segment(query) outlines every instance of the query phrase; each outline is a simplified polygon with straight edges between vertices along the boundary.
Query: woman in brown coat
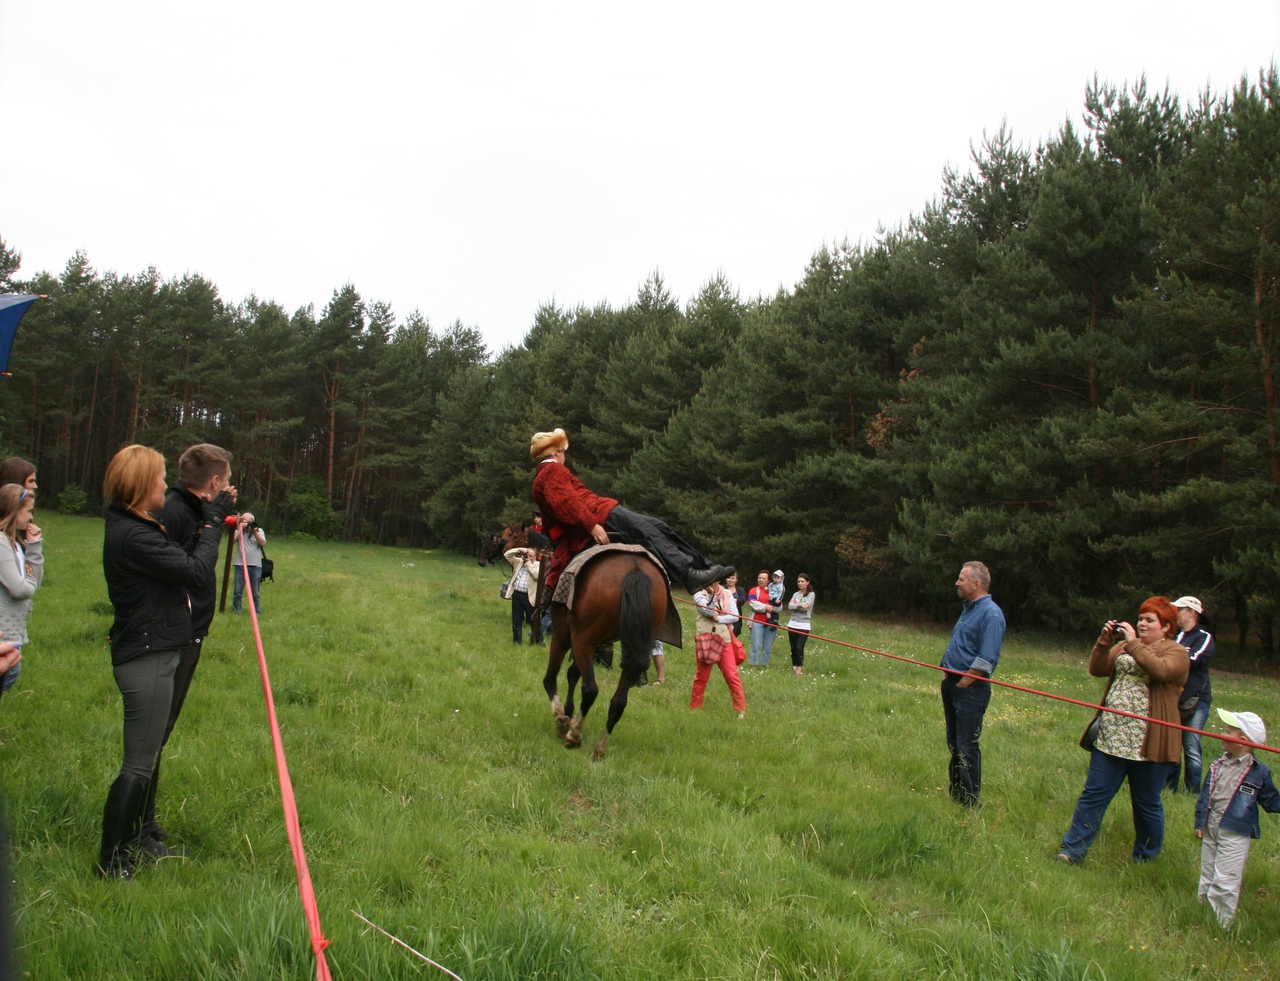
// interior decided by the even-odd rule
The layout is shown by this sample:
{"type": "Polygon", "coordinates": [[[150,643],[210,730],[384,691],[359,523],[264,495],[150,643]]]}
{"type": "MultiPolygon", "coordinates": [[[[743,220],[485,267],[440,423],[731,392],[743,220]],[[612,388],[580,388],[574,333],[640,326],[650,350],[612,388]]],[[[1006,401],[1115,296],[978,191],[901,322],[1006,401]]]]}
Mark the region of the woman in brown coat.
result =
{"type": "MultiPolygon", "coordinates": [[[[1134,862],[1151,860],[1162,850],[1164,817],[1161,793],[1170,765],[1181,761],[1181,735],[1180,730],[1109,712],[1102,712],[1086,781],[1057,858],[1070,864],[1082,861],[1097,833],[1108,806],[1126,778],[1129,782],[1135,832],[1132,855],[1134,862]]],[[[1093,649],[1088,670],[1092,676],[1110,678],[1102,704],[1107,707],[1177,724],[1181,721],[1177,702],[1190,667],[1187,650],[1170,639],[1177,629],[1177,611],[1166,597],[1156,596],[1142,603],[1136,629],[1126,622],[1108,621],[1093,649]]]]}

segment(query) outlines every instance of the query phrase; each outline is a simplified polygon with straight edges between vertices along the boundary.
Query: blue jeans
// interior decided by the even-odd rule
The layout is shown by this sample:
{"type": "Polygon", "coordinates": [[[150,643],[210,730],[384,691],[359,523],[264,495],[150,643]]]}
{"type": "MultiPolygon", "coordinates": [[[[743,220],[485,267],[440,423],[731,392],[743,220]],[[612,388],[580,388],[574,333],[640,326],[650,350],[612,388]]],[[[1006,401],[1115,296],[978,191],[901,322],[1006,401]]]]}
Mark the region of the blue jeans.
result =
{"type": "Polygon", "coordinates": [[[978,806],[981,784],[981,752],[979,743],[984,715],[991,697],[991,685],[984,682],[976,682],[964,688],[958,687],[959,675],[946,675],[941,685],[941,696],[943,702],[947,744],[950,754],[948,773],[950,794],[953,800],[966,806],[978,806]]]}
{"type": "MultiPolygon", "coordinates": [[[[233,612],[238,614],[242,612],[242,602],[245,586],[244,566],[239,565],[233,566],[235,578],[234,583],[233,612]]],[[[262,575],[261,566],[248,566],[249,580],[255,612],[260,615],[261,611],[260,598],[260,586],[262,575]]]]}
{"type": "Polygon", "coordinates": [[[1149,860],[1157,856],[1162,848],[1164,829],[1164,815],[1161,793],[1169,767],[1167,763],[1125,760],[1094,749],[1092,753],[1084,789],[1078,801],[1068,830],[1062,839],[1061,852],[1074,861],[1081,861],[1087,853],[1100,827],[1109,804],[1127,778],[1129,782],[1135,837],[1132,854],[1134,862],[1149,860]]]}
{"type": "Polygon", "coordinates": [[[773,646],[778,629],[765,623],[750,621],[750,633],[751,643],[748,664],[766,667],[769,665],[773,646]]]}
{"type": "MultiPolygon", "coordinates": [[[[1198,733],[1182,732],[1183,751],[1185,770],[1185,786],[1189,792],[1198,795],[1201,788],[1203,769],[1201,742],[1202,737],[1198,733]]],[[[1211,708],[1211,702],[1202,697],[1190,720],[1183,723],[1194,728],[1203,729],[1211,708]]],[[[1175,763],[1170,765],[1170,769],[1165,786],[1168,790],[1177,791],[1181,766],[1175,763]]]]}
{"type": "Polygon", "coordinates": [[[0,695],[14,687],[21,672],[22,665],[19,661],[6,671],[0,677],[0,695]]]}

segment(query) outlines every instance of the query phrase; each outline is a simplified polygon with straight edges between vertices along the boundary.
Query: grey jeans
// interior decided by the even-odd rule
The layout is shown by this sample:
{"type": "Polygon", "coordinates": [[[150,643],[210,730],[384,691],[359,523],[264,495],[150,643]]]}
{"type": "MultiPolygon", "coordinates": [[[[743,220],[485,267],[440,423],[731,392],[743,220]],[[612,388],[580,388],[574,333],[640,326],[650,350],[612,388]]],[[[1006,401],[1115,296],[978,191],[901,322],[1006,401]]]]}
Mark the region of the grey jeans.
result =
{"type": "Polygon", "coordinates": [[[180,651],[175,649],[144,654],[113,666],[113,673],[123,699],[124,710],[123,733],[124,754],[121,773],[129,773],[150,781],[157,754],[163,745],[173,699],[174,675],[179,663],[180,651]]]}

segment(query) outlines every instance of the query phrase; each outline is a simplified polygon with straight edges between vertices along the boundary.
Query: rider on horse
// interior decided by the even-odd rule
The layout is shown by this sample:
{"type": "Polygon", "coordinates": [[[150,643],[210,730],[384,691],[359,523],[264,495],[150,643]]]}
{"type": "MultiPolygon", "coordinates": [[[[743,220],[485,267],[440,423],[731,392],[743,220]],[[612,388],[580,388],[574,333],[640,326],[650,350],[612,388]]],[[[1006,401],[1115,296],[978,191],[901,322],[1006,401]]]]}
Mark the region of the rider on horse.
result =
{"type": "Polygon", "coordinates": [[[599,497],[586,488],[564,465],[568,439],[563,429],[536,433],[531,439],[530,454],[537,463],[531,494],[543,517],[548,535],[556,547],[546,580],[546,588],[550,591],[574,554],[594,543],[603,545],[613,541],[643,546],[661,562],[670,580],[692,593],[734,573],[734,567],[711,563],[660,520],[625,509],[615,499],[599,497]]]}

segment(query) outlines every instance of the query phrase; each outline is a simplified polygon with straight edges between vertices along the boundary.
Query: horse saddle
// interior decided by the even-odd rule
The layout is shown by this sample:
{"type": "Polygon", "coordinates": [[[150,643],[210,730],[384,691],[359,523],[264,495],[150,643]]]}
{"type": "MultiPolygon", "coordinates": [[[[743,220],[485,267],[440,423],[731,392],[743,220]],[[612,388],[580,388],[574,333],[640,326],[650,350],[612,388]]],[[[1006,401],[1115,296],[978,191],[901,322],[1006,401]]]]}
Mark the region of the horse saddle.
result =
{"type": "Polygon", "coordinates": [[[623,552],[645,555],[658,569],[663,571],[666,585],[667,610],[665,620],[654,639],[682,649],[682,625],[671,596],[669,584],[666,580],[665,570],[660,561],[650,552],[641,546],[628,544],[611,543],[604,545],[594,545],[576,554],[562,572],[552,595],[552,602],[562,604],[572,610],[577,575],[593,560],[611,552],[623,552]]]}

